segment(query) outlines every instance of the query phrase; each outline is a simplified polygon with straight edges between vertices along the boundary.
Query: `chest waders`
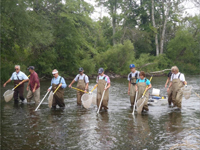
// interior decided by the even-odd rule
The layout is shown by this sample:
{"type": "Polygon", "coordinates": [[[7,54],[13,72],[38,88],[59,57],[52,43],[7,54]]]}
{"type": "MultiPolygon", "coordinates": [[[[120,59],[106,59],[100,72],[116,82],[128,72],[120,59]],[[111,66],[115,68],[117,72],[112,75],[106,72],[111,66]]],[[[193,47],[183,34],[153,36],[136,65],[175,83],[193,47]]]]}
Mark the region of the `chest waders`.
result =
{"type": "Polygon", "coordinates": [[[136,91],[135,84],[136,86],[137,76],[139,74],[136,73],[136,74],[133,78],[130,73],[129,79],[130,78],[131,85],[130,88],[130,101],[132,107],[134,104],[136,93],[136,91]]]}
{"type": "MultiPolygon", "coordinates": [[[[85,91],[86,84],[85,81],[85,77],[84,75],[83,79],[79,79],[79,76],[78,79],[77,88],[82,90],[85,91]]],[[[81,105],[81,98],[84,93],[85,92],[78,91],[77,89],[77,105],[81,105]]],[[[88,91],[88,90],[87,89],[87,91],[88,91]]]]}
{"type": "MultiPolygon", "coordinates": [[[[61,87],[59,87],[55,94],[53,96],[52,108],[56,108],[56,104],[57,105],[60,107],[65,107],[64,98],[64,89],[61,87]]],[[[54,92],[61,82],[62,77],[60,77],[60,79],[59,84],[52,84],[52,88],[53,92],[54,92]]]]}
{"type": "MultiPolygon", "coordinates": [[[[13,95],[15,103],[16,102],[18,102],[18,94],[19,96],[19,97],[23,102],[24,98],[23,94],[24,90],[24,83],[18,86],[18,87],[14,89],[14,95],[13,95]]],[[[16,75],[18,79],[19,80],[14,80],[14,87],[20,83],[20,82],[24,80],[20,80],[18,76],[16,75]]]]}
{"type": "Polygon", "coordinates": [[[141,98],[145,90],[147,85],[146,86],[146,81],[144,82],[139,82],[137,83],[138,89],[138,94],[137,98],[139,101],[138,100],[137,105],[141,107],[143,111],[144,108],[147,112],[149,110],[148,107],[149,92],[150,91],[146,91],[145,96],[144,94],[144,98],[141,98]],[[142,103],[144,99],[145,97],[145,103],[144,101],[143,106],[140,106],[142,103]]]}
{"type": "Polygon", "coordinates": [[[173,79],[172,82],[172,99],[173,105],[179,107],[177,108],[181,108],[182,99],[183,95],[183,93],[181,89],[184,85],[182,81],[180,81],[179,77],[181,76],[179,75],[178,79],[173,79]]]}
{"type": "MultiPolygon", "coordinates": [[[[99,109],[99,106],[103,92],[104,92],[105,86],[106,85],[105,76],[102,80],[98,80],[97,93],[97,106],[99,109]]],[[[104,109],[108,109],[107,105],[108,107],[109,95],[109,90],[108,88],[105,92],[103,100],[100,108],[101,111],[102,107],[104,107],[104,109]]]]}
{"type": "Polygon", "coordinates": [[[168,104],[171,105],[172,99],[172,87],[170,87],[168,93],[167,91],[168,97],[168,104]]]}

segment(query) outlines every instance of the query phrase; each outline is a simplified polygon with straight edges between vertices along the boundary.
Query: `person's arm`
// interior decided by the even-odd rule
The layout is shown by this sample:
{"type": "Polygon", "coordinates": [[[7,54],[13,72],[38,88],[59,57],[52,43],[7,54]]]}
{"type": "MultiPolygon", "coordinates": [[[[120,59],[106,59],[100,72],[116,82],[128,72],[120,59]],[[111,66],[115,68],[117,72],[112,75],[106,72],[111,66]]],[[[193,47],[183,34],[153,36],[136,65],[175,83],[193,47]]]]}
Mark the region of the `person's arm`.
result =
{"type": "Polygon", "coordinates": [[[36,82],[33,89],[33,93],[34,93],[38,84],[36,82]]]}
{"type": "Polygon", "coordinates": [[[186,82],[184,74],[181,74],[181,79],[184,85],[187,85],[187,82],[186,82]]]}
{"type": "Polygon", "coordinates": [[[165,84],[165,87],[166,89],[169,82],[170,78],[168,77],[165,84]]]}
{"type": "Polygon", "coordinates": [[[169,87],[168,85],[167,92],[168,92],[170,87],[172,86],[172,82],[170,82],[169,87]]]}
{"type": "Polygon", "coordinates": [[[106,91],[109,87],[110,89],[110,85],[111,86],[109,77],[108,76],[106,77],[107,79],[106,83],[107,81],[107,87],[105,89],[106,91]]]}
{"type": "Polygon", "coordinates": [[[52,88],[52,82],[53,78],[51,81],[51,85],[48,89],[47,91],[50,91],[52,88]]]}
{"type": "Polygon", "coordinates": [[[147,92],[151,87],[152,87],[151,82],[146,89],[147,92]]]}
{"type": "Polygon", "coordinates": [[[33,90],[33,94],[36,90],[38,84],[39,86],[39,78],[37,74],[34,75],[34,80],[35,84],[33,90]]]}
{"type": "Polygon", "coordinates": [[[67,87],[67,85],[63,77],[62,76],[61,83],[59,85],[60,87],[65,88],[67,87]]]}
{"type": "Polygon", "coordinates": [[[86,82],[85,90],[85,94],[87,92],[89,84],[89,80],[88,76],[85,76],[85,84],[86,82]]]}
{"type": "Polygon", "coordinates": [[[130,91],[131,83],[129,80],[128,89],[128,95],[130,95],[130,91]]]}
{"type": "Polygon", "coordinates": [[[3,87],[5,87],[7,83],[11,82],[11,79],[9,79],[4,83],[3,87]]]}
{"type": "Polygon", "coordinates": [[[108,83],[106,88],[105,89],[106,91],[109,87],[110,89],[111,84],[109,83],[108,83]]]}
{"type": "Polygon", "coordinates": [[[30,83],[30,79],[27,85],[27,92],[29,89],[30,83]]]}
{"type": "Polygon", "coordinates": [[[75,80],[74,80],[73,79],[69,86],[70,89],[75,81],[76,82],[75,80]]]}
{"type": "Polygon", "coordinates": [[[147,86],[146,91],[148,91],[152,86],[150,81],[148,80],[147,79],[146,83],[148,87],[147,86]]]}
{"type": "Polygon", "coordinates": [[[138,91],[138,87],[136,83],[135,88],[135,90],[138,91]]]}

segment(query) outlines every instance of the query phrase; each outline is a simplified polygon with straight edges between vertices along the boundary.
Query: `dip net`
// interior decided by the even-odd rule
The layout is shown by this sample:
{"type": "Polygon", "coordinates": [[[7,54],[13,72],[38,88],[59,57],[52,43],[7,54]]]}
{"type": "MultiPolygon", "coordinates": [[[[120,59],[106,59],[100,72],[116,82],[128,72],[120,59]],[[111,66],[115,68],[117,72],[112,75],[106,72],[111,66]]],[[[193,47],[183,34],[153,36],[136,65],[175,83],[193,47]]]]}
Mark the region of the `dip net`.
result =
{"type": "Polygon", "coordinates": [[[53,97],[53,92],[51,91],[48,97],[48,105],[50,109],[52,107],[53,97]]]}
{"type": "Polygon", "coordinates": [[[184,97],[186,98],[184,99],[189,99],[191,94],[192,86],[184,86],[182,89],[184,97]]]}
{"type": "Polygon", "coordinates": [[[90,108],[91,104],[94,104],[95,106],[96,102],[96,98],[95,94],[91,93],[86,93],[84,94],[83,94],[81,98],[82,104],[84,107],[85,108],[87,109],[90,108]]]}
{"type": "Polygon", "coordinates": [[[5,95],[3,95],[6,102],[9,102],[13,97],[14,91],[12,90],[8,90],[3,94],[5,95]]]}
{"type": "Polygon", "coordinates": [[[136,107],[137,105],[137,113],[140,114],[141,114],[141,113],[143,109],[143,107],[147,98],[148,97],[143,96],[145,97],[140,97],[142,98],[138,99],[137,103],[136,107]]]}

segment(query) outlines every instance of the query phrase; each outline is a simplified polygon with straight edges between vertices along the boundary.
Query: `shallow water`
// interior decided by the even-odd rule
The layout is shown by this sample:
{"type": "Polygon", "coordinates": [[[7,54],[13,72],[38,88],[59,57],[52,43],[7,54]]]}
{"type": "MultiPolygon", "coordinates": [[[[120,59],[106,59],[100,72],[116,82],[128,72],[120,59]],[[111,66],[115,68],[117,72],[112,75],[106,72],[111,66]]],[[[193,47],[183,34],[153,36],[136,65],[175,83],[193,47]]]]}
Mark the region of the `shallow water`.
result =
{"type": "MultiPolygon", "coordinates": [[[[2,96],[1,99],[1,149],[11,149],[15,150],[20,149],[30,150],[37,149],[85,149],[91,150],[102,149],[124,149],[128,150],[135,149],[146,149],[150,150],[163,149],[200,149],[200,99],[192,92],[191,98],[188,100],[183,99],[181,112],[166,105],[149,106],[149,112],[141,115],[132,115],[129,101],[129,97],[127,94],[127,87],[128,83],[126,79],[111,79],[111,84],[109,106],[108,112],[102,112],[98,115],[96,114],[97,106],[92,106],[89,110],[76,106],[76,91],[68,88],[65,91],[65,99],[66,109],[49,110],[46,99],[37,112],[33,111],[36,107],[34,103],[28,104],[19,103],[18,105],[14,105],[12,101],[6,104],[2,96]]],[[[161,89],[161,95],[166,95],[167,93],[164,87],[166,79],[165,77],[154,77],[152,81],[153,87],[161,89]]],[[[200,94],[200,76],[191,76],[186,78],[189,84],[193,86],[194,91],[200,94]]],[[[41,82],[41,99],[45,94],[50,82],[44,81],[46,82],[41,82]]],[[[8,84],[6,88],[1,88],[1,96],[8,89],[12,89],[12,84],[8,84]]],[[[90,84],[90,90],[95,84],[94,79],[90,84]]],[[[70,83],[70,81],[65,82],[70,83]]]]}

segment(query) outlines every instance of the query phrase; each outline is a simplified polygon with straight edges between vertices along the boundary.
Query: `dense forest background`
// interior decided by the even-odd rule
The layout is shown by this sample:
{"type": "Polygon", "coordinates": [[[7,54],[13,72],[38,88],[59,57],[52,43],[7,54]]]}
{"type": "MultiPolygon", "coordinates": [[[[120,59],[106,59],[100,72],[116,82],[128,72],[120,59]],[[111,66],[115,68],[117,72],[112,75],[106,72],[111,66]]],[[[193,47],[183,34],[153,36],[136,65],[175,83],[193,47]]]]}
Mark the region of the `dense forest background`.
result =
{"type": "MultiPolygon", "coordinates": [[[[1,77],[1,81],[6,81],[14,70],[14,65],[17,64],[21,65],[21,70],[26,72],[27,66],[32,65],[36,67],[36,71],[40,77],[50,77],[52,69],[57,68],[64,77],[74,76],[78,71],[78,67],[83,67],[85,71],[88,75],[97,74],[98,67],[103,67],[108,72],[124,75],[130,73],[129,64],[134,63],[137,67],[137,69],[149,72],[171,68],[172,65],[177,65],[181,72],[189,74],[200,74],[200,15],[183,17],[184,6],[180,4],[185,0],[96,0],[97,4],[106,8],[109,17],[103,17],[95,21],[90,17],[94,10],[94,6],[82,0],[1,0],[1,77]]],[[[200,2],[194,0],[195,5],[200,8],[200,2]]]]}

